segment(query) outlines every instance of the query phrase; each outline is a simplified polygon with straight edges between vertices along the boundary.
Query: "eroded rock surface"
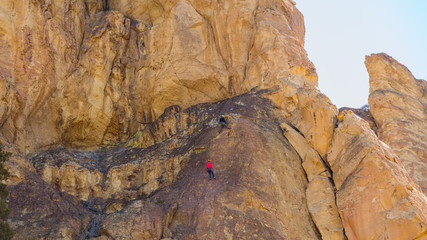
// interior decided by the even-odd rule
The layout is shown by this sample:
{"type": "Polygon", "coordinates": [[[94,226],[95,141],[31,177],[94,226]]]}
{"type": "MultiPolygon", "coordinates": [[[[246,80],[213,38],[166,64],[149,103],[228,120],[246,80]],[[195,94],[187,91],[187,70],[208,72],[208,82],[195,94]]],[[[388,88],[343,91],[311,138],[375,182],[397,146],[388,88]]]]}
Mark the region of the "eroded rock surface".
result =
{"type": "Polygon", "coordinates": [[[364,239],[386,237],[393,239],[412,239],[425,233],[427,199],[411,180],[397,157],[390,148],[378,139],[367,123],[350,112],[340,114],[332,145],[327,155],[326,163],[299,130],[285,119],[279,110],[275,110],[274,103],[260,96],[270,97],[275,90],[264,90],[232,98],[221,103],[209,104],[200,104],[184,110],[178,107],[171,107],[156,121],[124,143],[94,152],[68,152],[63,149],[42,153],[32,159],[36,169],[53,187],[68,192],[84,201],[86,206],[102,214],[99,232],[104,239],[202,239],[226,238],[265,239],[299,238],[304,231],[303,239],[364,239]],[[218,134],[217,119],[224,113],[232,129],[218,134]],[[217,179],[209,181],[205,169],[206,159],[212,159],[217,179]],[[170,159],[186,159],[177,165],[170,159]],[[90,173],[98,173],[100,178],[88,177],[90,173]],[[57,173],[46,175],[53,168],[57,173]],[[97,185],[89,185],[92,180],[97,185]]]}
{"type": "Polygon", "coordinates": [[[94,1],[83,0],[62,2],[42,0],[17,3],[8,0],[3,3],[1,18],[0,97],[0,133],[23,150],[29,152],[54,148],[58,145],[75,148],[86,149],[107,145],[125,139],[159,117],[167,107],[178,104],[184,108],[203,102],[214,102],[244,93],[257,86],[261,88],[279,86],[280,91],[270,98],[289,116],[298,115],[293,124],[306,120],[302,130],[312,144],[324,155],[331,138],[332,121],[336,113],[329,101],[315,118],[307,112],[313,110],[302,89],[312,89],[311,97],[318,98],[317,77],[313,64],[309,61],[303,47],[305,30],[301,13],[296,9],[293,1],[262,1],[248,0],[236,2],[186,1],[94,1]]]}
{"type": "Polygon", "coordinates": [[[316,151],[312,148],[304,137],[293,127],[283,122],[281,125],[285,136],[296,150],[301,158],[303,167],[308,179],[308,185],[306,189],[307,204],[311,215],[324,240],[329,239],[345,239],[342,223],[336,206],[335,189],[330,171],[323,160],[316,151]]]}
{"type": "Polygon", "coordinates": [[[427,194],[427,85],[427,81],[415,79],[408,69],[386,54],[373,54],[367,57],[365,62],[370,78],[370,88],[369,103],[372,114],[378,126],[378,137],[390,146],[403,162],[412,179],[421,186],[422,190],[427,194]]]}
{"type": "Polygon", "coordinates": [[[317,88],[316,72],[305,51],[303,18],[292,0],[240,1],[173,0],[169,1],[124,0],[22,1],[3,0],[0,11],[0,137],[14,152],[14,158],[5,165],[11,171],[9,204],[12,209],[10,223],[17,232],[16,239],[160,239],[347,239],[423,239],[426,235],[426,198],[409,177],[399,160],[399,155],[412,176],[423,186],[425,159],[425,122],[425,81],[414,79],[407,69],[385,55],[373,55],[366,60],[371,80],[370,104],[380,138],[389,144],[397,155],[376,137],[365,122],[351,113],[337,115],[337,108],[317,88]],[[218,117],[224,113],[232,129],[218,134],[218,117]],[[205,168],[207,158],[212,160],[217,179],[209,181],[205,168]]]}
{"type": "Polygon", "coordinates": [[[327,160],[333,172],[333,178],[337,191],[336,200],[346,234],[349,239],[411,239],[424,238],[427,227],[427,199],[417,185],[413,183],[400,160],[387,145],[380,141],[369,127],[367,123],[352,113],[342,114],[338,117],[342,120],[335,131],[331,148],[328,153],[327,160]]]}
{"type": "MultiPolygon", "coordinates": [[[[182,239],[215,239],[219,238],[272,239],[292,238],[315,239],[321,238],[316,226],[323,213],[331,210],[317,210],[316,201],[306,201],[307,178],[299,154],[282,134],[280,124],[284,119],[272,102],[260,96],[269,96],[272,91],[258,91],[233,98],[220,103],[197,105],[185,110],[173,106],[154,123],[147,127],[156,138],[153,145],[142,148],[138,142],[140,134],[119,146],[111,146],[95,152],[69,152],[64,149],[44,152],[32,158],[37,172],[56,189],[77,196],[93,213],[103,213],[99,231],[102,236],[117,239],[158,239],[168,237],[182,239]],[[224,113],[232,129],[218,134],[217,117],[224,113]],[[207,159],[212,159],[215,167],[216,180],[209,180],[205,167],[207,159]],[[169,159],[187,159],[177,166],[169,159]],[[161,140],[163,134],[170,134],[161,140]]],[[[333,190],[326,173],[326,184],[321,184],[328,192],[328,206],[334,206],[333,190]]],[[[319,164],[320,158],[301,135],[299,141],[304,141],[304,148],[315,157],[313,165],[319,164]]],[[[340,221],[337,214],[332,214],[329,220],[340,221]]],[[[328,236],[328,232],[324,239],[343,239],[328,236]]]]}
{"type": "Polygon", "coordinates": [[[218,134],[216,125],[198,136],[196,147],[205,147],[206,151],[192,154],[187,166],[182,172],[177,182],[152,196],[154,200],[169,204],[177,202],[178,207],[166,233],[170,232],[169,237],[181,239],[279,239],[288,238],[319,239],[307,209],[305,197],[306,180],[299,156],[286,139],[282,137],[280,129],[274,113],[264,108],[270,109],[272,105],[268,101],[260,99],[253,99],[257,102],[255,107],[244,99],[234,106],[229,105],[224,109],[233,109],[231,124],[232,130],[218,134]],[[209,180],[205,169],[206,159],[212,159],[217,180],[209,180]]]}
{"type": "Polygon", "coordinates": [[[9,188],[11,193],[9,201],[9,206],[12,210],[9,218],[9,222],[11,226],[15,231],[14,239],[67,239],[71,240],[85,238],[88,225],[94,217],[94,213],[89,210],[79,203],[79,201],[67,193],[59,192],[44,182],[39,176],[32,174],[28,174],[25,181],[20,182],[20,183],[9,188]]]}
{"type": "Polygon", "coordinates": [[[355,114],[366,121],[369,125],[372,130],[377,134],[378,130],[378,127],[376,122],[370,111],[369,107],[360,108],[354,108],[343,107],[339,109],[340,114],[342,112],[346,113],[347,112],[351,112],[355,114]]]}

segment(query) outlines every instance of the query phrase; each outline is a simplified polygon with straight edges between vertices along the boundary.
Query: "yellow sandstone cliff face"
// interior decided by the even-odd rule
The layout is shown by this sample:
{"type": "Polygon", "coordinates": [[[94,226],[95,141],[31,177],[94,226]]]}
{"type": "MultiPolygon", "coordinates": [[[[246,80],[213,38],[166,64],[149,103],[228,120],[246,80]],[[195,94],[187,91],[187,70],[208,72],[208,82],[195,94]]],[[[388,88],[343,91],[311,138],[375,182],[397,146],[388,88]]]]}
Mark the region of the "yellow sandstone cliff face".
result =
{"type": "Polygon", "coordinates": [[[312,218],[320,232],[323,239],[345,239],[343,228],[336,204],[335,193],[335,187],[333,186],[330,171],[323,160],[319,155],[309,144],[305,138],[292,127],[285,123],[280,124],[286,137],[298,153],[302,160],[302,165],[307,176],[308,180],[308,185],[306,189],[307,203],[312,218]]]}
{"type": "Polygon", "coordinates": [[[337,191],[336,200],[346,234],[349,239],[411,239],[424,238],[427,228],[427,198],[409,177],[400,160],[387,145],[380,141],[369,127],[368,123],[351,113],[343,115],[334,135],[331,148],[328,153],[327,160],[333,172],[333,178],[337,191]]]}
{"type": "MultiPolygon", "coordinates": [[[[351,113],[339,115],[332,145],[325,161],[296,127],[291,125],[265,96],[270,96],[271,92],[260,91],[260,93],[248,94],[219,103],[197,105],[185,110],[173,107],[140,133],[148,131],[152,133],[141,139],[138,133],[127,142],[94,152],[68,152],[64,149],[44,152],[31,159],[40,177],[59,191],[68,193],[85,202],[89,209],[95,209],[100,215],[91,217],[92,221],[100,219],[100,233],[104,239],[160,239],[168,237],[183,239],[217,238],[274,239],[301,237],[301,232],[305,232],[304,239],[368,239],[385,236],[391,239],[412,239],[425,234],[426,198],[409,178],[398,158],[389,147],[379,141],[366,122],[351,113]],[[217,117],[225,113],[232,129],[218,134],[217,117]],[[217,180],[209,181],[205,169],[206,159],[214,159],[217,180]],[[141,146],[140,141],[153,143],[141,146]]],[[[26,199],[31,202],[35,200],[19,193],[28,183],[28,172],[26,178],[12,188],[10,205],[13,209],[26,199]]],[[[33,226],[38,216],[36,211],[27,206],[34,219],[21,223],[20,236],[27,235],[24,226],[33,226]]],[[[91,225],[81,221],[86,230],[64,228],[72,239],[82,231],[89,231],[91,225]]],[[[18,210],[12,214],[11,224],[18,224],[21,215],[28,216],[18,210]]],[[[49,225],[48,218],[41,218],[43,228],[49,225]]],[[[52,236],[40,229],[44,236],[52,236]]],[[[63,201],[58,195],[56,201],[63,201]]]]}
{"type": "Polygon", "coordinates": [[[427,96],[427,81],[415,79],[408,69],[386,54],[373,54],[367,57],[365,62],[370,78],[370,92],[369,99],[370,109],[374,118],[378,126],[378,137],[390,146],[393,150],[400,158],[411,177],[416,183],[420,185],[424,193],[427,193],[427,96]]]}
{"type": "Polygon", "coordinates": [[[337,115],[337,108],[317,88],[317,74],[304,49],[304,19],[292,0],[234,1],[181,0],[111,0],[107,1],[63,0],[10,1],[4,0],[0,9],[0,138],[16,154],[6,167],[12,172],[9,181],[11,214],[10,223],[17,232],[16,239],[80,239],[84,238],[117,239],[344,239],[421,239],[426,237],[426,198],[409,176],[422,185],[425,163],[418,161],[424,157],[425,119],[425,82],[413,79],[405,68],[384,55],[374,55],[366,60],[371,79],[370,105],[382,139],[391,145],[391,149],[379,140],[364,121],[350,113],[337,115]],[[411,85],[397,96],[411,100],[410,119],[402,117],[403,102],[395,101],[397,89],[388,89],[403,84],[402,79],[411,85]],[[217,180],[209,182],[205,168],[206,159],[213,159],[217,180]],[[217,119],[223,113],[233,129],[218,134],[217,119]],[[404,125],[406,132],[397,144],[392,135],[404,125]],[[410,173],[404,170],[399,157],[410,173]]]}
{"type": "MultiPolygon", "coordinates": [[[[236,97],[220,103],[197,105],[185,110],[171,108],[155,122],[146,126],[157,139],[154,145],[140,147],[138,135],[126,143],[92,152],[70,152],[64,149],[43,152],[30,159],[38,173],[38,181],[45,180],[50,186],[84,201],[84,205],[100,217],[100,234],[107,239],[159,239],[169,237],[181,239],[215,239],[219,238],[266,239],[300,238],[309,239],[343,239],[343,231],[338,214],[333,189],[319,155],[299,133],[293,132],[285,138],[279,126],[284,120],[272,102],[262,97],[264,91],[236,97]],[[217,117],[225,113],[232,129],[218,134],[217,117]],[[205,168],[206,159],[212,159],[217,179],[209,181],[205,168]],[[316,190],[306,190],[320,185],[322,194],[316,194],[316,190]],[[159,141],[158,135],[171,134],[159,141]],[[292,144],[301,145],[296,152],[292,144]],[[311,184],[307,186],[306,173],[311,184]],[[326,226],[328,221],[337,225],[326,226]]],[[[25,195],[12,195],[26,185],[28,177],[13,188],[10,206],[14,209],[25,195]]],[[[11,217],[11,223],[18,224],[17,220],[28,215],[17,208],[11,217]]],[[[74,239],[82,229],[66,229],[70,233],[64,236],[74,239]]],[[[39,215],[35,214],[33,219],[21,223],[22,229],[26,226],[32,226],[39,215]]],[[[20,229],[18,237],[24,237],[30,233],[20,229]]],[[[82,220],[81,225],[90,230],[90,225],[82,220]]],[[[35,212],[37,207],[27,207],[29,212],[35,212]]],[[[43,226],[48,224],[46,219],[42,219],[43,226]]],[[[46,237],[53,236],[45,232],[46,237]]]]}
{"type": "Polygon", "coordinates": [[[310,104],[302,102],[301,89],[308,88],[313,90],[313,96],[318,95],[316,72],[304,49],[304,32],[303,17],[291,1],[260,1],[250,0],[235,2],[214,3],[210,1],[107,1],[49,1],[36,1],[17,3],[6,1],[2,9],[0,42],[2,42],[0,68],[2,73],[0,80],[2,105],[0,109],[1,133],[22,150],[31,151],[47,149],[60,144],[68,147],[89,148],[109,144],[123,139],[159,117],[166,107],[177,104],[185,108],[200,102],[214,102],[246,92],[255,87],[266,88],[277,85],[282,90],[272,98],[285,114],[301,116],[293,124],[308,118],[303,130],[305,135],[310,136],[310,141],[324,156],[329,140],[332,120],[335,112],[328,99],[326,106],[328,110],[312,119],[310,104]]]}

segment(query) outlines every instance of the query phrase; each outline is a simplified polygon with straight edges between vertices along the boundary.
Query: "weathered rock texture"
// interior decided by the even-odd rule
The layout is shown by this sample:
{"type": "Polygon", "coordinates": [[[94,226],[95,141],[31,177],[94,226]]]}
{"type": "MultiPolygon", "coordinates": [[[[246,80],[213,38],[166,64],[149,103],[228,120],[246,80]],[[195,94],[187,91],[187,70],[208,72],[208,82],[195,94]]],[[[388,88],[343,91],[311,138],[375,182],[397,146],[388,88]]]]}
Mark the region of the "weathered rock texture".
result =
{"type": "Polygon", "coordinates": [[[422,190],[427,194],[427,85],[427,81],[415,79],[408,69],[389,56],[383,53],[381,54],[376,54],[366,57],[365,63],[369,73],[370,79],[370,88],[369,103],[372,114],[378,126],[378,137],[390,146],[403,162],[412,179],[421,186],[422,190]]]}
{"type": "MultiPolygon", "coordinates": [[[[172,106],[157,120],[127,142],[92,152],[70,152],[64,149],[51,150],[30,158],[37,171],[45,181],[60,192],[67,192],[84,201],[85,205],[94,213],[101,213],[102,217],[99,231],[101,235],[115,239],[159,239],[166,237],[181,239],[225,239],[229,238],[250,239],[322,239],[344,239],[341,221],[338,215],[333,188],[329,181],[330,176],[319,155],[299,133],[293,132],[292,144],[302,144],[298,153],[283,135],[279,125],[285,120],[270,100],[260,97],[275,94],[268,90],[239,96],[217,104],[200,104],[185,110],[172,106]],[[217,117],[224,113],[232,128],[218,134],[217,117]],[[217,180],[209,181],[205,166],[207,158],[213,160],[217,180]],[[141,146],[140,139],[149,139],[152,144],[141,146]],[[323,188],[318,198],[315,187],[323,188]],[[327,221],[335,224],[326,228],[327,221]],[[311,185],[307,186],[306,173],[311,185]],[[151,136],[143,133],[151,131],[151,136]],[[303,164],[300,155],[305,157],[303,164]]],[[[17,219],[13,215],[11,220],[14,224],[17,219]]],[[[90,229],[88,222],[83,229],[90,229]]]]}
{"type": "MultiPolygon", "coordinates": [[[[419,239],[426,238],[426,219],[427,199],[409,178],[398,157],[376,137],[364,121],[350,113],[337,115],[337,109],[317,88],[316,72],[305,51],[303,18],[292,0],[234,1],[179,0],[158,1],[136,0],[44,0],[22,1],[3,0],[0,9],[0,138],[15,155],[6,167],[12,172],[9,180],[11,216],[10,223],[17,232],[15,239],[168,239],[419,239]],[[218,117],[224,113],[232,129],[218,134],[218,117]],[[205,167],[207,158],[212,160],[217,179],[209,182],[205,167]]],[[[410,120],[390,121],[400,117],[404,111],[376,108],[385,104],[371,103],[371,109],[381,136],[388,140],[399,129],[386,133],[385,126],[408,125],[416,128],[406,135],[425,143],[425,125],[416,125],[416,121],[425,122],[425,82],[408,77],[406,68],[381,55],[377,65],[367,63],[372,79],[383,80],[383,72],[392,71],[392,80],[407,78],[413,80],[401,95],[417,108],[408,109],[410,120]],[[424,85],[421,91],[415,85],[424,85]]],[[[425,160],[425,148],[411,140],[411,150],[425,160]]],[[[410,163],[407,167],[416,178],[424,173],[420,166],[410,163]]],[[[389,90],[374,90],[370,102],[379,94],[390,95],[389,90]]],[[[413,153],[401,152],[404,160],[413,153]]],[[[383,86],[393,87],[403,83],[397,82],[383,86]]]]}
{"type": "MultiPolygon", "coordinates": [[[[71,194],[84,201],[96,198],[108,199],[112,198],[121,199],[133,199],[143,194],[149,195],[153,191],[166,184],[171,183],[188,159],[187,155],[169,156],[163,156],[159,158],[156,153],[163,150],[158,147],[144,150],[128,148],[105,150],[93,153],[72,152],[68,152],[63,149],[45,152],[31,159],[40,175],[46,182],[60,190],[71,194]]],[[[166,149],[171,149],[177,146],[166,146],[166,149]]]]}
{"type": "Polygon", "coordinates": [[[369,108],[369,104],[367,107],[361,108],[360,109],[356,108],[352,108],[344,107],[339,109],[340,114],[342,112],[346,113],[347,112],[351,112],[355,114],[366,121],[369,125],[372,130],[377,134],[378,130],[378,127],[375,120],[372,115],[369,108]]]}
{"type": "MultiPolygon", "coordinates": [[[[266,97],[276,93],[272,90],[246,94],[215,104],[200,104],[184,110],[178,107],[171,107],[155,121],[126,142],[101,149],[95,152],[71,152],[61,148],[41,153],[31,158],[37,172],[52,187],[36,191],[41,196],[66,192],[75,196],[74,205],[79,198],[90,213],[84,222],[78,219],[72,220],[81,224],[81,228],[75,228],[65,220],[56,220],[68,236],[91,235],[93,223],[99,220],[96,231],[103,239],[160,239],[164,238],[185,239],[289,239],[374,239],[385,237],[392,239],[411,239],[424,236],[426,229],[426,212],[427,200],[410,179],[399,160],[387,146],[379,141],[366,122],[350,113],[340,115],[338,127],[335,132],[332,145],[327,155],[327,164],[296,127],[289,123],[266,97]],[[217,115],[225,114],[232,129],[218,134],[217,115]],[[209,181],[205,169],[206,159],[212,159],[217,179],[209,181]]],[[[29,224],[20,220],[22,208],[16,207],[15,202],[20,201],[31,205],[35,200],[22,194],[17,196],[17,187],[11,187],[11,206],[16,212],[11,218],[12,225],[29,224]]],[[[31,219],[39,219],[40,226],[48,226],[51,219],[34,211],[31,219]]],[[[67,239],[56,235],[56,231],[38,230],[34,226],[34,231],[41,231],[40,236],[67,239]]],[[[27,185],[29,180],[24,180],[15,186],[27,185]]],[[[28,231],[18,228],[22,234],[28,231]]]]}
{"type": "Polygon", "coordinates": [[[86,228],[94,217],[94,214],[82,205],[77,200],[67,193],[59,192],[47,184],[36,175],[28,173],[25,180],[13,186],[9,189],[11,193],[9,203],[9,207],[12,209],[9,222],[11,226],[15,231],[14,239],[70,239],[80,239],[86,236],[86,228]]]}
{"type": "MultiPolygon", "coordinates": [[[[215,118],[208,117],[205,121],[209,124],[203,131],[195,135],[190,145],[193,150],[186,167],[181,171],[176,182],[151,196],[152,201],[165,206],[163,212],[174,212],[173,217],[169,224],[164,226],[163,237],[171,237],[179,239],[285,239],[289,238],[318,239],[319,237],[308,212],[305,197],[306,178],[299,156],[286,139],[282,137],[278,122],[274,121],[280,116],[269,110],[273,106],[267,100],[245,96],[245,97],[226,102],[213,109],[214,113],[222,109],[233,109],[233,113],[225,112],[229,119],[232,130],[227,130],[218,135],[218,130],[215,118]],[[212,159],[217,179],[209,181],[205,169],[206,159],[212,159]],[[166,206],[173,206],[174,202],[178,205],[176,210],[166,206]]],[[[115,230],[114,226],[102,225],[107,233],[119,231],[120,227],[115,230]]],[[[135,225],[135,230],[129,229],[124,236],[128,236],[138,229],[135,225]]],[[[167,222],[167,218],[165,214],[162,221],[167,222]]],[[[123,226],[128,222],[124,219],[123,226]]]]}
{"type": "Polygon", "coordinates": [[[214,102],[246,92],[256,86],[264,88],[278,85],[281,90],[272,98],[287,116],[297,116],[293,124],[306,120],[301,129],[322,156],[327,152],[336,111],[329,100],[321,107],[313,107],[311,101],[318,101],[317,78],[313,64],[308,60],[304,47],[304,32],[303,17],[291,1],[263,1],[247,0],[238,2],[188,1],[90,1],[86,0],[68,1],[52,1],[44,0],[19,2],[5,0],[2,4],[0,23],[0,72],[1,99],[0,118],[0,132],[22,150],[32,151],[54,147],[61,144],[67,147],[91,148],[125,139],[148,123],[158,118],[165,108],[177,104],[184,108],[203,102],[214,102]],[[311,110],[319,112],[314,118],[311,110]]]}
{"type": "Polygon", "coordinates": [[[335,131],[331,148],[328,153],[327,160],[333,172],[333,178],[337,191],[336,200],[346,234],[349,239],[421,239],[426,237],[427,225],[427,199],[416,184],[410,179],[400,160],[387,145],[380,141],[369,127],[367,123],[352,113],[345,114],[341,113],[339,117],[340,123],[335,131]]]}
{"type": "Polygon", "coordinates": [[[307,202],[310,213],[314,221],[322,236],[322,239],[345,239],[342,223],[336,206],[335,191],[335,187],[332,182],[330,171],[319,155],[308,143],[306,139],[291,126],[283,122],[281,126],[284,132],[284,136],[289,140],[300,156],[302,160],[302,165],[307,175],[308,181],[308,185],[306,189],[307,202]]]}

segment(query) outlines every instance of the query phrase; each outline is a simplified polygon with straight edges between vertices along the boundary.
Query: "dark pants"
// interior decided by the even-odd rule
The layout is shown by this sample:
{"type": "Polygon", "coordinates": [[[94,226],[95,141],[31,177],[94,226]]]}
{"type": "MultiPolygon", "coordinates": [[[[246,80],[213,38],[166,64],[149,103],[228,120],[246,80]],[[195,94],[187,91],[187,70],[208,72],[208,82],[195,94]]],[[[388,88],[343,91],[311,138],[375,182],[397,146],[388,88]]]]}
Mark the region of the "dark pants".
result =
{"type": "Polygon", "coordinates": [[[219,122],[219,126],[220,124],[219,129],[219,133],[221,133],[223,126],[224,126],[229,129],[231,129],[228,125],[227,123],[223,122],[219,122]]]}
{"type": "Polygon", "coordinates": [[[208,168],[207,171],[209,174],[209,179],[211,179],[211,174],[214,179],[215,177],[214,172],[212,168],[208,168]]]}

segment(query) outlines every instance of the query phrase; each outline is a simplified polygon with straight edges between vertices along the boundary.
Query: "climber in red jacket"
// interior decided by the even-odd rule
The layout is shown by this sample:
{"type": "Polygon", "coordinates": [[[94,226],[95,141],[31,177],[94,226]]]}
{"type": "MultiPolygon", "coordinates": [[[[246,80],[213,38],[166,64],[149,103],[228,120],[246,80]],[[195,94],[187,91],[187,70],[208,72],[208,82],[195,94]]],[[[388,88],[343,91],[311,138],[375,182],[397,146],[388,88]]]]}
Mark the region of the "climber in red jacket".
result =
{"type": "Polygon", "coordinates": [[[209,174],[209,180],[213,179],[212,178],[211,177],[211,174],[214,180],[215,178],[216,180],[214,173],[212,165],[211,160],[208,160],[207,166],[206,164],[207,171],[209,174]]]}

